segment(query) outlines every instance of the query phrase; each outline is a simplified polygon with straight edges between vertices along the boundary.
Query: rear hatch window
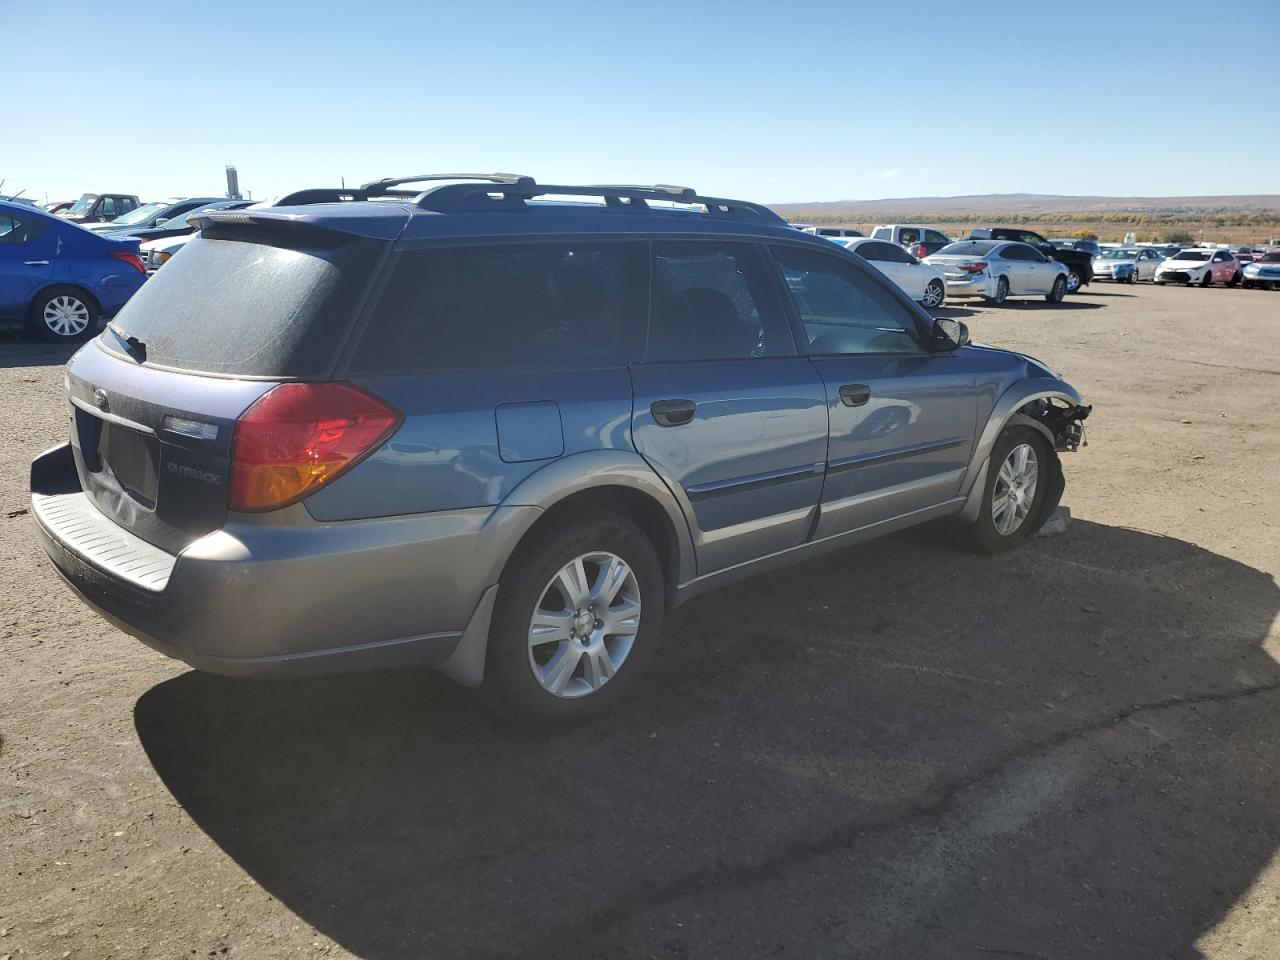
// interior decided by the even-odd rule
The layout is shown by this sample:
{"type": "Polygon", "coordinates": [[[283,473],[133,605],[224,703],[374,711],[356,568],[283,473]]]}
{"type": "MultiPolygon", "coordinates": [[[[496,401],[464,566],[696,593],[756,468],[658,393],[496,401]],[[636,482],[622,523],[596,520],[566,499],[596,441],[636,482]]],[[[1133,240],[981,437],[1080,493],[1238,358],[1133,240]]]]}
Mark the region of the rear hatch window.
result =
{"type": "Polygon", "coordinates": [[[253,377],[312,378],[327,375],[346,336],[382,243],[339,235],[323,243],[314,236],[306,247],[275,242],[261,230],[245,230],[242,238],[229,228],[219,228],[219,234],[194,237],[174,259],[153,275],[110,324],[117,337],[105,336],[103,346],[155,367],[203,373],[253,377]],[[116,341],[128,339],[142,345],[143,351],[121,351],[116,341]]]}

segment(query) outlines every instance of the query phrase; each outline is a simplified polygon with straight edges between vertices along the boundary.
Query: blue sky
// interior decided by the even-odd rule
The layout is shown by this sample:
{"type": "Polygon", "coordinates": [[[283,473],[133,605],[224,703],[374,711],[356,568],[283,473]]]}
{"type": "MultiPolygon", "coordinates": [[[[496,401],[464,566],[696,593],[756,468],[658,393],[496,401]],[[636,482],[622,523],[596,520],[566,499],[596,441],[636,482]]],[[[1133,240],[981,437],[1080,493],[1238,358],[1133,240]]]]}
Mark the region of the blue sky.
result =
{"type": "Polygon", "coordinates": [[[1212,9],[1202,2],[1077,0],[1053,2],[717,2],[578,3],[220,2],[133,3],[0,0],[0,35],[8,39],[0,177],[38,199],[70,199],[85,191],[120,190],[152,197],[223,192],[223,165],[236,163],[243,186],[261,198],[298,188],[433,171],[494,169],[528,173],[547,182],[675,182],[714,193],[770,202],[1020,192],[1121,195],[1280,193],[1280,100],[1274,92],[1280,60],[1280,1],[1264,0],[1212,9]]]}

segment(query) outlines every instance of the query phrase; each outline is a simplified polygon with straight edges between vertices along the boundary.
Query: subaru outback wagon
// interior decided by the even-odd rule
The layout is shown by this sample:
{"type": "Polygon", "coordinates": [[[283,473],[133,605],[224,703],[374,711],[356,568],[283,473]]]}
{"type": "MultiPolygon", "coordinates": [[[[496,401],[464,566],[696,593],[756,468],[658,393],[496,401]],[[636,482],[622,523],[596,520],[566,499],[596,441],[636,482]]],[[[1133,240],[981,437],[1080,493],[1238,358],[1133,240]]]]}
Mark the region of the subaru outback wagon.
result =
{"type": "Polygon", "coordinates": [[[1064,486],[1057,451],[1077,448],[1088,411],[1073,388],[1028,356],[970,344],[963,323],[931,317],[860,257],[789,227],[765,207],[667,187],[546,186],[518,176],[447,175],[380,181],[346,193],[310,191],[305,205],[201,213],[201,233],[67,364],[69,439],[32,463],[32,509],[44,547],[67,582],[109,620],[161,652],[213,673],[250,675],[432,665],[523,722],[549,727],[606,711],[630,692],[656,647],[666,610],[710,588],[929,520],[955,517],[981,552],[1003,551],[1029,536],[1056,506],[1064,486]]]}

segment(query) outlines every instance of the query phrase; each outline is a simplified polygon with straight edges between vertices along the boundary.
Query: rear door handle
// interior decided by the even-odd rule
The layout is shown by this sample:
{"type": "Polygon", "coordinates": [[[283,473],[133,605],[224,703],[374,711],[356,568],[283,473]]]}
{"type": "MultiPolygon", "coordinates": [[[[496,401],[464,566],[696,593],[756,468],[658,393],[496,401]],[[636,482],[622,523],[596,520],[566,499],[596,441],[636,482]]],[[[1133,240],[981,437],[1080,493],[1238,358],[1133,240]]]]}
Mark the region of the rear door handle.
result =
{"type": "Polygon", "coordinates": [[[31,266],[44,266],[49,264],[49,260],[30,260],[24,262],[24,265],[31,266]]]}
{"type": "Polygon", "coordinates": [[[685,424],[692,420],[695,412],[695,402],[685,399],[670,399],[655,401],[650,406],[651,413],[656,423],[660,426],[667,427],[685,424]]]}
{"type": "Polygon", "coordinates": [[[839,392],[843,404],[851,407],[863,405],[869,401],[871,393],[869,386],[861,384],[847,384],[840,387],[839,392]]]}

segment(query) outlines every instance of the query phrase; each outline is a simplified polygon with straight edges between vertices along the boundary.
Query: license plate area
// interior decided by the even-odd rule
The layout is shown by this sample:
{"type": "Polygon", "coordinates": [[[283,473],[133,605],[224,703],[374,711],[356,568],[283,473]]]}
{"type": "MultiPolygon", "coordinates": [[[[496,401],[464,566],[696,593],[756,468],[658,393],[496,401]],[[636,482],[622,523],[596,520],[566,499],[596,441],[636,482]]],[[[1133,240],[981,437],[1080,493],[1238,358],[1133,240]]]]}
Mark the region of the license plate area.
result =
{"type": "Polygon", "coordinates": [[[76,424],[85,466],[95,484],[111,489],[117,488],[146,509],[153,510],[157,502],[160,452],[156,435],[131,428],[123,424],[97,417],[87,411],[76,408],[76,424]]]}

